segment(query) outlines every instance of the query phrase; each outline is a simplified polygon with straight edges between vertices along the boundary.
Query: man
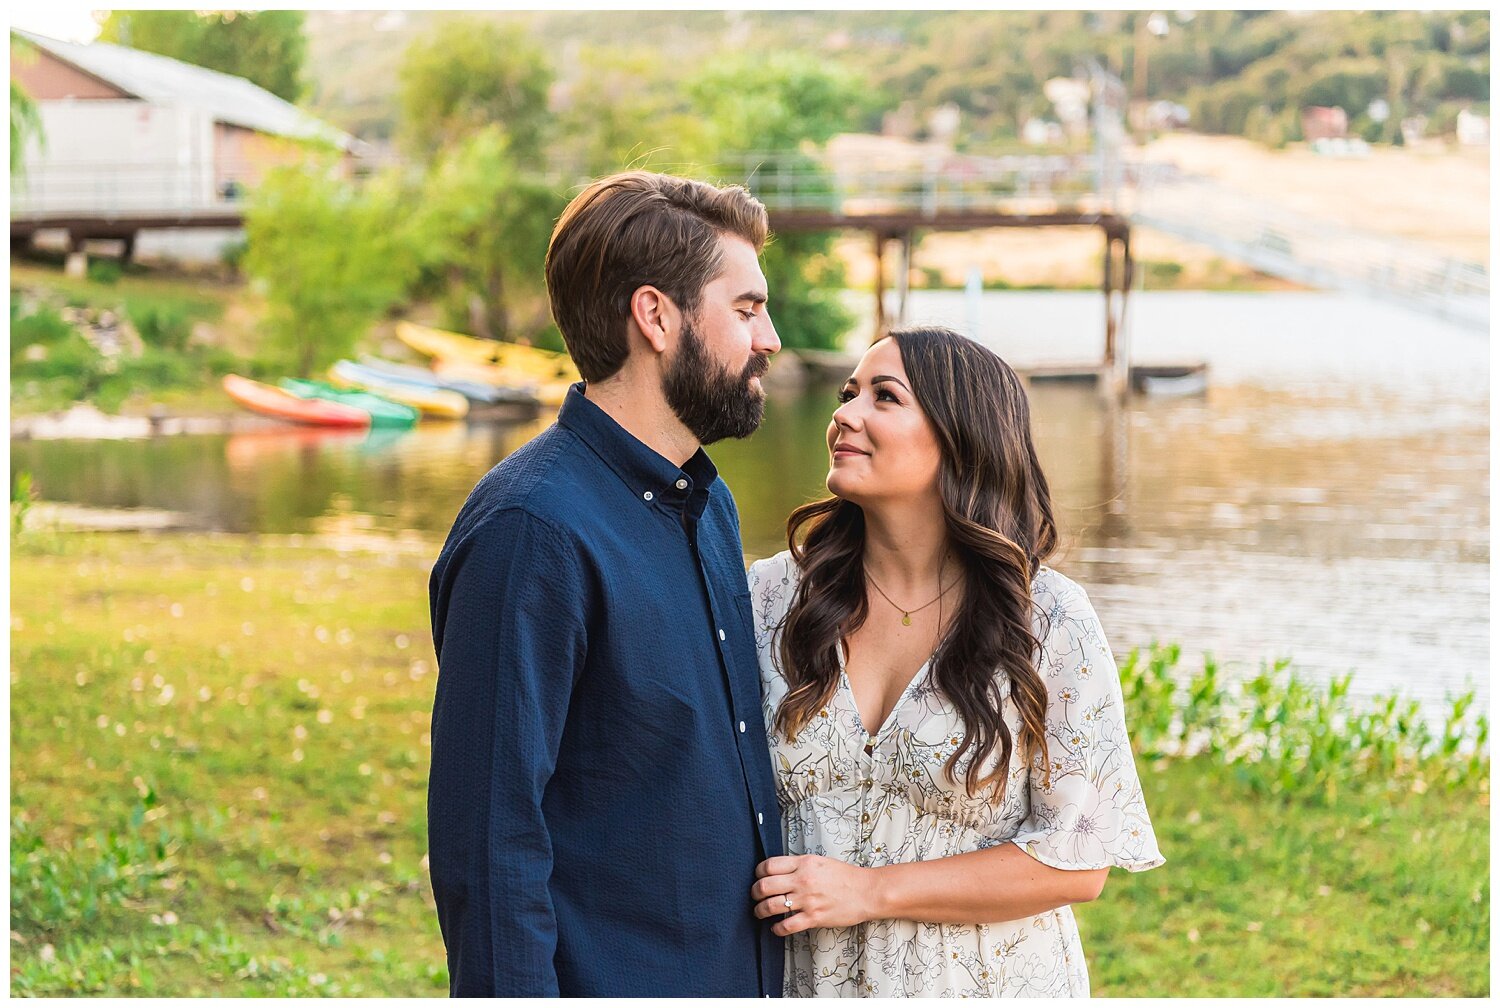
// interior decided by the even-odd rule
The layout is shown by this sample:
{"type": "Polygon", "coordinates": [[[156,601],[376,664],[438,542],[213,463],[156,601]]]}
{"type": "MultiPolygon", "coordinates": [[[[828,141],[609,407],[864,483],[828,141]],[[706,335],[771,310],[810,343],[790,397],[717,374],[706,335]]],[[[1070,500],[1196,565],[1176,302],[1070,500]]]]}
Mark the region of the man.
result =
{"type": "Polygon", "coordinates": [[[433,718],[429,802],[430,866],[454,995],[780,996],[781,942],[755,917],[749,895],[757,863],[780,852],[780,826],[760,706],[758,675],[736,508],[701,445],[751,434],[763,417],[761,378],[779,345],[757,256],[768,234],[765,208],[746,192],[647,172],[627,172],[595,182],[569,203],[553,232],[545,269],[553,315],[584,381],[571,389],[555,424],[483,476],[459,514],[430,578],[432,622],[440,669],[433,718]]]}

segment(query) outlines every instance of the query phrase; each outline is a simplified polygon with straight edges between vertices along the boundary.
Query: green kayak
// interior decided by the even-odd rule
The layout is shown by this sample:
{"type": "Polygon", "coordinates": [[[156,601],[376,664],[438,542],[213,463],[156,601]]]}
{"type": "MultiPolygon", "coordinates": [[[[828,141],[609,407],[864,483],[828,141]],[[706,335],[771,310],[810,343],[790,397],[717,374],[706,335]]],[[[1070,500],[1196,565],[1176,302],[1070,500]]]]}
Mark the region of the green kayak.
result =
{"type": "Polygon", "coordinates": [[[412,427],[419,418],[419,411],[368,392],[339,389],[321,381],[287,378],[279,382],[282,389],[302,399],[316,399],[341,404],[362,410],[370,415],[372,426],[395,427],[412,427]]]}

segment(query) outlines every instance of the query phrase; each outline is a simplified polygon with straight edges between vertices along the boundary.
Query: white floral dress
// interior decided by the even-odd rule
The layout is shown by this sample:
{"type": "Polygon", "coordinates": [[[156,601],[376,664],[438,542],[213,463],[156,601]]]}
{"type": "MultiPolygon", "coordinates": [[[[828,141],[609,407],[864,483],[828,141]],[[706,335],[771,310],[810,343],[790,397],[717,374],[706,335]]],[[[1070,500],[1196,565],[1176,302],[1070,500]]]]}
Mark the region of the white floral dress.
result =
{"type": "MultiPolygon", "coordinates": [[[[1034,632],[1042,642],[1038,665],[1048,690],[1046,726],[1051,786],[1016,753],[1011,758],[1005,797],[998,806],[987,801],[994,785],[971,799],[960,783],[951,783],[942,768],[963,738],[963,720],[931,683],[924,663],[872,739],[862,724],[845,675],[829,702],[795,738],[783,738],[774,729],[774,714],[788,687],[778,668],[779,627],[797,589],[798,571],[788,552],[752,564],[749,575],[766,719],[788,854],[816,854],[867,867],[929,860],[1012,842],[1046,865],[1064,869],[1125,868],[1136,872],[1162,864],[1127,738],[1118,672],[1095,613],[1081,587],[1046,566],[1033,578],[1034,632]]],[[[1067,906],[1029,918],[971,926],[882,919],[847,928],[815,929],[790,936],[786,944],[785,993],[789,996],[1088,996],[1089,982],[1073,912],[1067,906]]],[[[1021,726],[1006,679],[1000,683],[1004,712],[1014,740],[1021,726]]]]}

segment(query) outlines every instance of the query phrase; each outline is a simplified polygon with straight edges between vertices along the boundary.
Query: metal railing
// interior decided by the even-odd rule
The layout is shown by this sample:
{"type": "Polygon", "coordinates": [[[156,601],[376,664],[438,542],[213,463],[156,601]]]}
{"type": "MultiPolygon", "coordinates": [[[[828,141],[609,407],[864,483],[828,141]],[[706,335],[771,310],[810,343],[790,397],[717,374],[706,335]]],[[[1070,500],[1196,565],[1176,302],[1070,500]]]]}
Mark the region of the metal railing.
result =
{"type": "Polygon", "coordinates": [[[24,171],[11,182],[11,217],[41,218],[52,216],[97,216],[106,218],[127,215],[233,214],[242,211],[251,186],[267,170],[265,165],[246,162],[176,161],[45,161],[26,165],[24,171]]]}
{"type": "Polygon", "coordinates": [[[907,212],[930,218],[946,212],[1004,209],[1011,204],[1071,206],[1082,203],[1096,204],[1096,160],[1090,155],[944,155],[893,165],[830,166],[801,154],[768,153],[746,155],[721,161],[709,170],[715,178],[745,184],[772,212],[819,211],[856,216],[870,213],[907,212]]]}
{"type": "Polygon", "coordinates": [[[1204,179],[1184,177],[1164,168],[1143,169],[1130,216],[1132,221],[1208,247],[1269,274],[1319,288],[1343,290],[1399,303],[1474,328],[1489,326],[1489,278],[1487,268],[1415,242],[1352,227],[1269,204],[1204,179]]]}

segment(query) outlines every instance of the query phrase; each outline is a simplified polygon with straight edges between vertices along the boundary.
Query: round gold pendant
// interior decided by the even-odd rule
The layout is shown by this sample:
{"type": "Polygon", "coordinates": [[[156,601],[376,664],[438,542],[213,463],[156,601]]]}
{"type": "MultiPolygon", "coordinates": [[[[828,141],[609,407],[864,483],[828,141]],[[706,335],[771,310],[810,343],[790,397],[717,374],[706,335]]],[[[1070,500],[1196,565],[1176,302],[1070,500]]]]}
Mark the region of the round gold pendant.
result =
{"type": "Polygon", "coordinates": [[[910,626],[911,624],[910,613],[903,613],[903,625],[910,626]]]}

